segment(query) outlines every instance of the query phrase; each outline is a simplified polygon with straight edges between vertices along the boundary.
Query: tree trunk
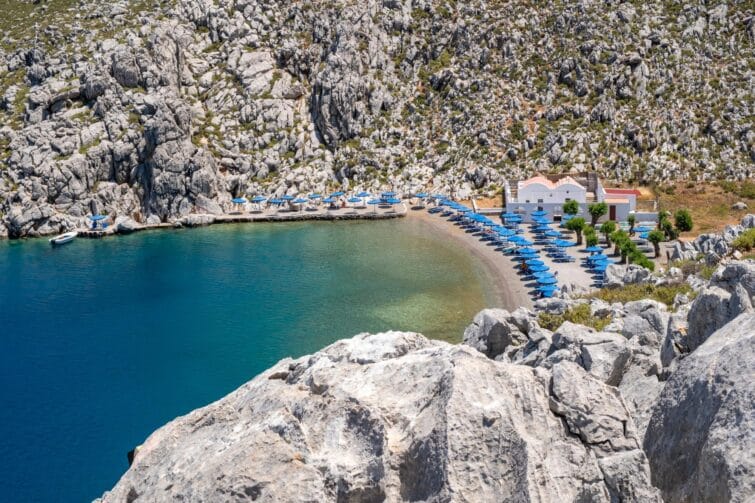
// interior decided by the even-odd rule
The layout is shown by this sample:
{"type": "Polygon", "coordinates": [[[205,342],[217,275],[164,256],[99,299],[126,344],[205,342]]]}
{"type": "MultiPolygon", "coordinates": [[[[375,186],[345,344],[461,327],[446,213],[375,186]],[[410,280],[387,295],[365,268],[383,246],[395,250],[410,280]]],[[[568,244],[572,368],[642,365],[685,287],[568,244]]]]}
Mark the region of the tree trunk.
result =
{"type": "Polygon", "coordinates": [[[582,244],[582,232],[580,231],[576,231],[577,245],[578,246],[582,244]]]}
{"type": "Polygon", "coordinates": [[[653,245],[654,246],[655,258],[658,258],[660,255],[660,244],[654,242],[653,245]]]}

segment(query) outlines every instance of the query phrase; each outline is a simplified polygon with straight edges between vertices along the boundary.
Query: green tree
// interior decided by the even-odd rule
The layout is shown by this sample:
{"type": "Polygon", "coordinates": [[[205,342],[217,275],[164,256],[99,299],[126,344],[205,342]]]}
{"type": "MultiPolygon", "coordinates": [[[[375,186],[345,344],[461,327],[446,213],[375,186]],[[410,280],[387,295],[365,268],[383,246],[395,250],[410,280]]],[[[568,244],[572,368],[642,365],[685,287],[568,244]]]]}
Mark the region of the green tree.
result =
{"type": "Polygon", "coordinates": [[[591,224],[594,228],[596,226],[600,218],[608,213],[608,205],[604,202],[600,202],[588,205],[588,211],[591,216],[591,224]]]}
{"type": "Polygon", "coordinates": [[[693,227],[693,223],[692,218],[688,210],[684,209],[679,209],[674,215],[675,227],[679,233],[683,232],[687,232],[691,231],[693,227]]]}
{"type": "Polygon", "coordinates": [[[593,246],[597,246],[599,242],[598,236],[593,227],[587,227],[585,234],[585,243],[587,247],[593,246]]]}
{"type": "Polygon", "coordinates": [[[619,247],[620,252],[621,256],[621,263],[623,264],[627,263],[627,260],[630,254],[636,250],[636,246],[628,237],[626,240],[622,241],[619,247]]]}
{"type": "Polygon", "coordinates": [[[660,223],[660,227],[662,231],[665,235],[668,240],[673,240],[678,238],[678,231],[674,227],[668,218],[664,218],[660,223]]]}
{"type": "Polygon", "coordinates": [[[662,223],[671,216],[671,213],[665,210],[661,210],[658,214],[658,224],[657,228],[662,230],[662,223]]]}
{"type": "Polygon", "coordinates": [[[576,215],[579,211],[579,203],[575,200],[569,200],[564,203],[562,207],[564,214],[572,215],[576,215]]]}
{"type": "Polygon", "coordinates": [[[615,222],[611,221],[607,221],[602,224],[600,228],[600,232],[605,236],[607,247],[611,247],[611,240],[610,236],[616,231],[616,226],[615,222]]]}
{"type": "Polygon", "coordinates": [[[586,224],[585,220],[580,217],[576,217],[569,220],[566,224],[567,229],[575,232],[577,240],[577,245],[582,245],[582,234],[585,228],[586,224]]]}
{"type": "Polygon", "coordinates": [[[634,229],[636,222],[636,215],[630,213],[627,218],[630,227],[629,228],[629,234],[631,237],[634,233],[634,229]]]}
{"type": "Polygon", "coordinates": [[[628,233],[625,231],[620,229],[615,231],[615,232],[611,234],[611,239],[613,242],[615,247],[614,250],[614,255],[619,255],[621,251],[621,245],[626,241],[630,240],[628,233]]]}
{"type": "Polygon", "coordinates": [[[660,230],[656,229],[648,233],[648,240],[653,244],[655,256],[657,259],[660,255],[660,244],[666,237],[664,232],[660,230]]]}
{"type": "Polygon", "coordinates": [[[630,263],[636,264],[641,266],[652,271],[654,268],[655,264],[649,259],[640,251],[635,247],[629,254],[628,258],[630,263]]]}

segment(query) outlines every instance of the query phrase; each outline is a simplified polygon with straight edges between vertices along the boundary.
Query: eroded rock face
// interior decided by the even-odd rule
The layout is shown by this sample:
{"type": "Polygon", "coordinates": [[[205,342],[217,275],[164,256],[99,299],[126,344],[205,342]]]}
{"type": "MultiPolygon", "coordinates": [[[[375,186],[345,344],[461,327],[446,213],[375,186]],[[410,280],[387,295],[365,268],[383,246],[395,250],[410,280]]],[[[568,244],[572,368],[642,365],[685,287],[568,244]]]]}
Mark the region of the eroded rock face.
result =
{"type": "Polygon", "coordinates": [[[755,459],[752,446],[755,435],[755,382],[752,375],[755,364],[755,314],[745,313],[710,336],[701,346],[680,362],[677,369],[666,384],[654,409],[644,440],[644,447],[650,461],[654,484],[662,490],[666,502],[705,501],[750,501],[755,491],[755,459]]]}
{"type": "Polygon", "coordinates": [[[575,363],[558,363],[550,370],[493,361],[472,348],[431,341],[417,334],[393,332],[341,340],[314,355],[284,360],[225,398],[173,421],[153,434],[140,449],[131,468],[102,500],[106,502],[139,501],[211,501],[249,498],[264,501],[660,501],[658,492],[649,483],[648,465],[628,413],[617,390],[593,378],[575,363]]]}

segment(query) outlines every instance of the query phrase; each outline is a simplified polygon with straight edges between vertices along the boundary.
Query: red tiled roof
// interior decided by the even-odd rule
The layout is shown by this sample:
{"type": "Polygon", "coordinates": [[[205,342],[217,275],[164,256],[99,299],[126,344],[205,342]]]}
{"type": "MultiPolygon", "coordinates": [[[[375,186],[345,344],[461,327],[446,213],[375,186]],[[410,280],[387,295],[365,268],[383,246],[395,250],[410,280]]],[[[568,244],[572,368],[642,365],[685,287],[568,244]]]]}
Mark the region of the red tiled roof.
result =
{"type": "Polygon", "coordinates": [[[641,192],[636,189],[631,189],[609,188],[605,188],[605,192],[608,194],[619,195],[632,195],[641,196],[641,192]]]}

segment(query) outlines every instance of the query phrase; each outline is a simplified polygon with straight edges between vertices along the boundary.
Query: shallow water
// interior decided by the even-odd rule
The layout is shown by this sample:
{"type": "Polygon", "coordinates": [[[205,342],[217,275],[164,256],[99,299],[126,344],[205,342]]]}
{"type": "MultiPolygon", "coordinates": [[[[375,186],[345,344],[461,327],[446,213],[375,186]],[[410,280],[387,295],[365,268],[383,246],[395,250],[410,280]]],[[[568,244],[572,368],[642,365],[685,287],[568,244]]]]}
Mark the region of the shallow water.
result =
{"type": "Polygon", "coordinates": [[[229,225],[190,230],[149,232],[97,241],[80,239],[54,250],[43,240],[0,242],[0,428],[0,493],[6,501],[89,501],[114,484],[127,467],[126,452],[143,441],[150,432],[176,416],[220,398],[283,357],[309,354],[340,338],[361,332],[391,329],[410,330],[456,342],[474,314],[488,303],[485,274],[464,250],[435,236],[416,218],[397,221],[229,225]]]}

